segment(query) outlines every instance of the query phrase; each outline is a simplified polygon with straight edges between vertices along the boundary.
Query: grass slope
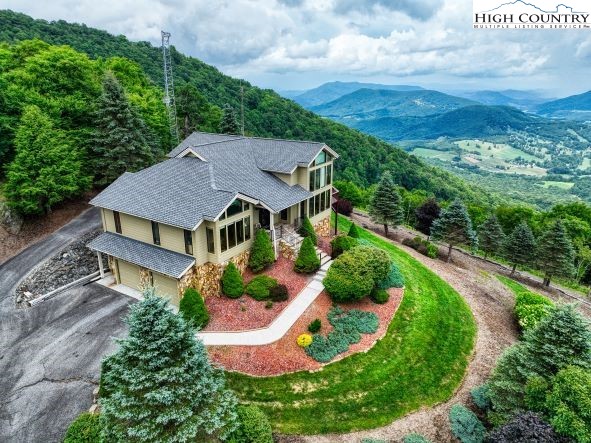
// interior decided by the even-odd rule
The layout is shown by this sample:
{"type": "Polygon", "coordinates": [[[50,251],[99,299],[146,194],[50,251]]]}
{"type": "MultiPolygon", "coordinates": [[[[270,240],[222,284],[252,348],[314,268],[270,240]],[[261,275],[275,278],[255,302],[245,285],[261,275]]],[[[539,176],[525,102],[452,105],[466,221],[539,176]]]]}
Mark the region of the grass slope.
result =
{"type": "MultiPolygon", "coordinates": [[[[234,373],[227,374],[229,384],[243,401],[256,404],[268,414],[276,431],[289,434],[316,434],[367,429],[382,426],[423,406],[431,406],[449,398],[463,379],[475,341],[476,327],[471,311],[460,295],[445,282],[412,257],[390,243],[360,228],[362,238],[387,251],[399,266],[406,282],[404,299],[384,338],[368,352],[354,355],[329,365],[319,372],[300,372],[277,377],[256,378],[234,373]]],[[[339,225],[344,231],[349,228],[350,222],[340,216],[339,225]]]]}

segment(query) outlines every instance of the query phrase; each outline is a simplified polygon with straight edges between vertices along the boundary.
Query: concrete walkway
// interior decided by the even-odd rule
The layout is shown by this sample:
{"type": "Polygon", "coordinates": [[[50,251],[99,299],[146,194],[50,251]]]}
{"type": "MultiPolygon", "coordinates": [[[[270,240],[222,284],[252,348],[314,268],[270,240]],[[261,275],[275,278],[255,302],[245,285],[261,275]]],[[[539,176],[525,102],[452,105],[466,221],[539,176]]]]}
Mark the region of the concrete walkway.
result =
{"type": "Polygon", "coordinates": [[[307,285],[290,303],[268,327],[253,330],[233,332],[200,332],[196,334],[197,338],[201,339],[205,345],[211,346],[216,345],[249,345],[253,346],[270,344],[282,338],[324,289],[322,282],[328,268],[332,262],[332,260],[324,264],[307,285]]]}

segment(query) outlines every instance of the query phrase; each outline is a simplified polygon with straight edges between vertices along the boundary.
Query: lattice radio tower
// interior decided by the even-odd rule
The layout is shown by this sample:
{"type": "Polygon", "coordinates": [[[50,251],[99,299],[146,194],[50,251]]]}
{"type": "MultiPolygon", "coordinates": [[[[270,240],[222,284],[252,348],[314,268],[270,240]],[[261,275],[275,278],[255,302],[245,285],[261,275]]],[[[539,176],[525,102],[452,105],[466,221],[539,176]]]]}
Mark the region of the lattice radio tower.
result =
{"type": "Polygon", "coordinates": [[[161,31],[162,41],[163,64],[164,68],[164,78],[165,94],[164,101],[167,106],[170,130],[171,136],[174,142],[178,144],[179,140],[176,111],[176,104],[174,90],[172,64],[169,39],[171,35],[169,32],[161,31]]]}

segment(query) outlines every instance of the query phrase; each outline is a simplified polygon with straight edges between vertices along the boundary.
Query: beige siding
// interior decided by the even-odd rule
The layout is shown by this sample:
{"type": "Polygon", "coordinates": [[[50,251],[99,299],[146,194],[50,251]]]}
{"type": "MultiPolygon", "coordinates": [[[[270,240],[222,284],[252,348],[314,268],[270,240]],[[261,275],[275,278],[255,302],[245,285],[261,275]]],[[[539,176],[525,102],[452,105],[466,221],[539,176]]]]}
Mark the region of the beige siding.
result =
{"type": "Polygon", "coordinates": [[[156,272],[152,272],[153,282],[157,294],[165,298],[170,299],[170,303],[178,307],[179,303],[178,286],[178,281],[170,277],[160,274],[156,272]]]}
{"type": "Polygon", "coordinates": [[[297,170],[292,174],[273,173],[274,175],[289,185],[293,185],[297,183],[298,177],[297,170]]]}
{"type": "Polygon", "coordinates": [[[112,210],[106,209],[102,209],[104,222],[105,222],[105,226],[104,227],[105,231],[114,232],[116,232],[115,227],[113,212],[112,210]]]}
{"type": "Polygon", "coordinates": [[[297,175],[297,184],[301,185],[303,188],[307,190],[309,186],[309,172],[308,168],[304,167],[298,167],[294,174],[297,175]]]}
{"type": "Polygon", "coordinates": [[[206,235],[206,227],[209,226],[214,227],[214,224],[210,222],[203,222],[193,234],[194,255],[196,259],[196,265],[202,265],[211,260],[215,260],[215,254],[209,254],[207,250],[206,235]]]}
{"type": "Polygon", "coordinates": [[[122,260],[118,259],[117,262],[121,284],[122,284],[134,289],[139,290],[140,282],[140,271],[138,266],[122,260]]]}
{"type": "Polygon", "coordinates": [[[149,220],[140,218],[126,214],[120,213],[122,235],[131,238],[147,243],[153,244],[151,225],[149,220]]]}
{"type": "MultiPolygon", "coordinates": [[[[160,246],[166,249],[185,254],[184,234],[184,230],[179,228],[163,224],[159,224],[160,241],[161,245],[160,246]]],[[[148,227],[150,230],[150,243],[152,242],[151,233],[151,225],[148,221],[148,227]]]]}

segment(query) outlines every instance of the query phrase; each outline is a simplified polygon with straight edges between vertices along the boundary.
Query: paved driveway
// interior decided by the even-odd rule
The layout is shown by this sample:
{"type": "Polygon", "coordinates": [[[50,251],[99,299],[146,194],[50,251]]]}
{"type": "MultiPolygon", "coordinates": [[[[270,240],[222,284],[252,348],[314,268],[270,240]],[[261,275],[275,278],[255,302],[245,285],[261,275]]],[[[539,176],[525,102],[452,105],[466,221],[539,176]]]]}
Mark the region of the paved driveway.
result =
{"type": "Polygon", "coordinates": [[[15,309],[13,292],[20,280],[37,264],[48,258],[83,234],[99,226],[100,218],[97,209],[90,209],[52,235],[25,250],[0,266],[0,442],[60,442],[68,425],[76,415],[90,407],[93,388],[97,386],[101,358],[114,350],[113,338],[125,335],[125,327],[121,320],[133,300],[96,284],[70,289],[32,308],[15,309]]]}

